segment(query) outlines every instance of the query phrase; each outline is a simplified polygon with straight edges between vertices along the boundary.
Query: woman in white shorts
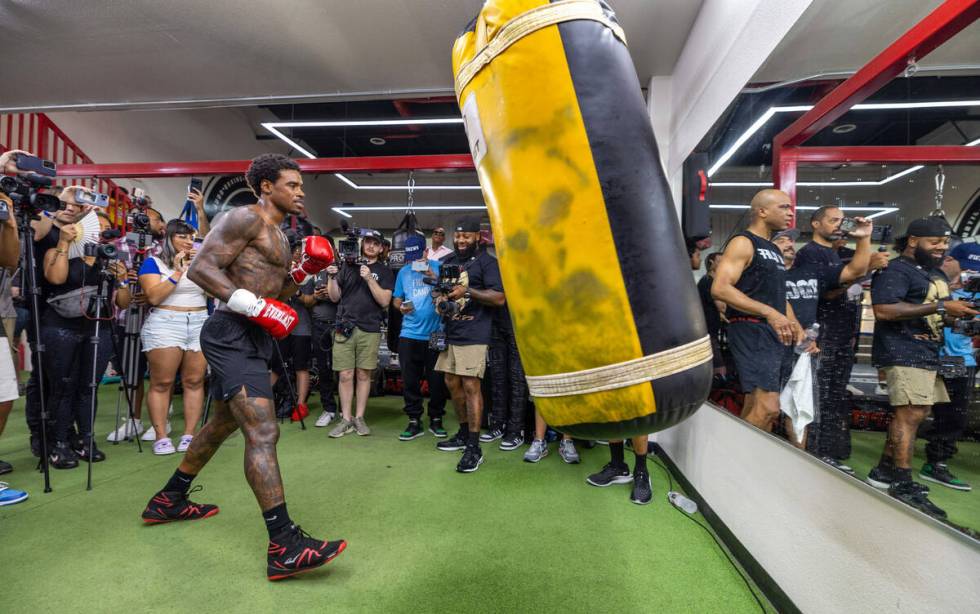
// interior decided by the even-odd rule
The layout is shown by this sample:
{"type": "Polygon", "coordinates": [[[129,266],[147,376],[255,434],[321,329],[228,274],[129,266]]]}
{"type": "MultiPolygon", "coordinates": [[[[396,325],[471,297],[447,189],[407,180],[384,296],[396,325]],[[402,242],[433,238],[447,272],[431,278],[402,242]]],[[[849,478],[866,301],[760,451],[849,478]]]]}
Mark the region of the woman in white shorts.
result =
{"type": "Polygon", "coordinates": [[[208,316],[205,292],[185,275],[195,252],[193,243],[196,229],[181,220],[171,220],[167,225],[163,248],[159,256],[146,259],[139,271],[139,281],[151,310],[141,332],[143,349],[147,354],[150,376],[150,388],[147,398],[147,405],[156,436],[153,448],[154,454],[163,455],[186,451],[193,438],[196,426],[202,415],[204,400],[204,381],[207,364],[201,349],[199,338],[201,329],[208,316]],[[185,429],[176,450],[167,433],[167,415],[175,379],[179,368],[181,375],[185,429]]]}

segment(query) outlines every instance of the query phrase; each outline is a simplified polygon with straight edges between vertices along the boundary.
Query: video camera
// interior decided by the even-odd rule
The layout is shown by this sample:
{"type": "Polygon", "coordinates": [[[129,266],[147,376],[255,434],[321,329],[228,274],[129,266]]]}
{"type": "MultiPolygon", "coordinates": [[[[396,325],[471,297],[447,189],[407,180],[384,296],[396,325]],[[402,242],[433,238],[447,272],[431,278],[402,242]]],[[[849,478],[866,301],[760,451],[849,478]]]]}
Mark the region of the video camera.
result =
{"type": "MultiPolygon", "coordinates": [[[[39,191],[52,185],[53,178],[56,174],[56,168],[53,162],[25,154],[15,154],[13,159],[19,171],[26,173],[19,176],[6,176],[0,177],[0,191],[8,196],[16,208],[32,217],[36,217],[42,212],[54,213],[64,208],[64,205],[57,196],[43,193],[39,191]]],[[[10,213],[4,205],[0,210],[0,220],[9,219],[10,213]]]]}
{"type": "Polygon", "coordinates": [[[139,188],[133,188],[132,194],[130,199],[133,206],[127,215],[127,226],[130,230],[126,236],[126,241],[139,249],[143,249],[152,244],[153,238],[152,232],[150,226],[150,218],[146,211],[150,203],[143,190],[139,188]]]}
{"type": "Polygon", "coordinates": [[[366,259],[362,258],[360,254],[359,239],[366,236],[374,236],[376,231],[369,229],[349,225],[345,220],[341,220],[341,228],[347,238],[341,240],[337,242],[337,251],[339,256],[339,260],[348,266],[361,265],[367,264],[366,259]]]}
{"type": "Polygon", "coordinates": [[[117,229],[104,230],[100,235],[101,242],[97,243],[84,244],[84,255],[88,257],[93,257],[100,261],[117,260],[119,257],[118,249],[110,242],[118,238],[122,233],[117,229]]]}
{"type": "MultiPolygon", "coordinates": [[[[460,285],[460,279],[462,275],[462,266],[453,264],[443,264],[440,269],[439,276],[437,279],[423,278],[425,284],[433,286],[431,293],[432,298],[436,298],[440,295],[446,297],[456,286],[460,285]]],[[[443,317],[451,318],[459,313],[462,309],[463,305],[461,301],[456,301],[445,300],[436,303],[436,309],[438,314],[443,317]]]]}
{"type": "Polygon", "coordinates": [[[960,278],[962,286],[962,290],[966,292],[975,294],[980,292],[980,273],[974,272],[962,272],[960,278]]]}

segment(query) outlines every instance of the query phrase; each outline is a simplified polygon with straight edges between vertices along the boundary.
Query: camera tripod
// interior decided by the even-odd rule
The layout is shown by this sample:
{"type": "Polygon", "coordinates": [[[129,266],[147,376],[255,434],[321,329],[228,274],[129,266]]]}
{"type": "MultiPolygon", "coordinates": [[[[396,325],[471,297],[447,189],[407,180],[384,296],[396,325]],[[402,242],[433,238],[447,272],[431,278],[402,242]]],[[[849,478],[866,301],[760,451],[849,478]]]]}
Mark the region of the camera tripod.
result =
{"type": "MultiPolygon", "coordinates": [[[[86,490],[92,490],[92,474],[94,443],[95,418],[98,399],[98,387],[103,374],[98,373],[98,356],[100,341],[101,328],[103,321],[107,319],[103,317],[103,307],[107,306],[112,297],[112,285],[116,277],[109,269],[110,259],[100,255],[94,264],[99,270],[99,280],[95,297],[94,320],[94,329],[89,341],[92,345],[92,371],[89,386],[92,390],[90,406],[88,437],[88,469],[86,490]]],[[[108,320],[112,317],[111,306],[108,310],[108,320]]]]}
{"type": "Polygon", "coordinates": [[[40,408],[40,425],[41,457],[39,466],[44,478],[44,493],[51,493],[47,429],[49,418],[46,395],[46,382],[43,369],[44,346],[40,334],[40,289],[37,283],[34,243],[35,234],[30,222],[36,217],[32,210],[19,207],[16,212],[19,238],[23,248],[23,295],[27,297],[27,303],[33,335],[27,335],[31,352],[33,367],[36,372],[31,375],[36,378],[38,403],[40,408]]]}

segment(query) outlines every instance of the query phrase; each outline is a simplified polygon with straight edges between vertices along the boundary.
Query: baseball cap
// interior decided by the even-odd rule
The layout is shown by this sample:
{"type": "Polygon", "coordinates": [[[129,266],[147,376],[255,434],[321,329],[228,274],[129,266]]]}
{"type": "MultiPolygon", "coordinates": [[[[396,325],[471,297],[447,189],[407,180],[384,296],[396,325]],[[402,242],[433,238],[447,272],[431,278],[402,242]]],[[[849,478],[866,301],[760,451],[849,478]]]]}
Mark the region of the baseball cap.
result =
{"type": "Polygon", "coordinates": [[[480,218],[470,216],[472,217],[465,217],[458,220],[454,228],[455,232],[480,232],[481,226],[480,218]]]}
{"type": "Polygon", "coordinates": [[[789,238],[790,240],[795,242],[800,236],[800,231],[797,229],[787,229],[778,232],[772,236],[771,242],[781,238],[789,238]]]}
{"type": "Polygon", "coordinates": [[[914,220],[908,225],[906,232],[900,239],[906,239],[911,236],[922,237],[947,237],[951,235],[951,228],[944,218],[937,216],[933,216],[914,220]]]}
{"type": "Polygon", "coordinates": [[[424,257],[426,242],[424,238],[418,235],[413,235],[408,237],[405,244],[404,258],[405,262],[411,262],[422,259],[424,257]]]}
{"type": "Polygon", "coordinates": [[[366,229],[362,231],[362,239],[373,239],[382,244],[384,238],[382,233],[380,231],[371,229],[366,229]]]}

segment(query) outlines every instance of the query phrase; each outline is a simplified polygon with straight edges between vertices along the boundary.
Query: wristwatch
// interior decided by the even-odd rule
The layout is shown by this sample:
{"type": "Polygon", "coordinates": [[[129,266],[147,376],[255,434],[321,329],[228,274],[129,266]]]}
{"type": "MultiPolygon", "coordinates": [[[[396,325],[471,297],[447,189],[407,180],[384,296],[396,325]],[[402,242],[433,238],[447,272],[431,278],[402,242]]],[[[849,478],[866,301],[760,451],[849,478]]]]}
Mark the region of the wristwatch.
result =
{"type": "Polygon", "coordinates": [[[937,303],[936,313],[945,319],[946,315],[945,301],[940,299],[937,303]]]}
{"type": "Polygon", "coordinates": [[[471,294],[469,290],[466,290],[463,295],[464,298],[467,299],[471,299],[471,294]]]}

